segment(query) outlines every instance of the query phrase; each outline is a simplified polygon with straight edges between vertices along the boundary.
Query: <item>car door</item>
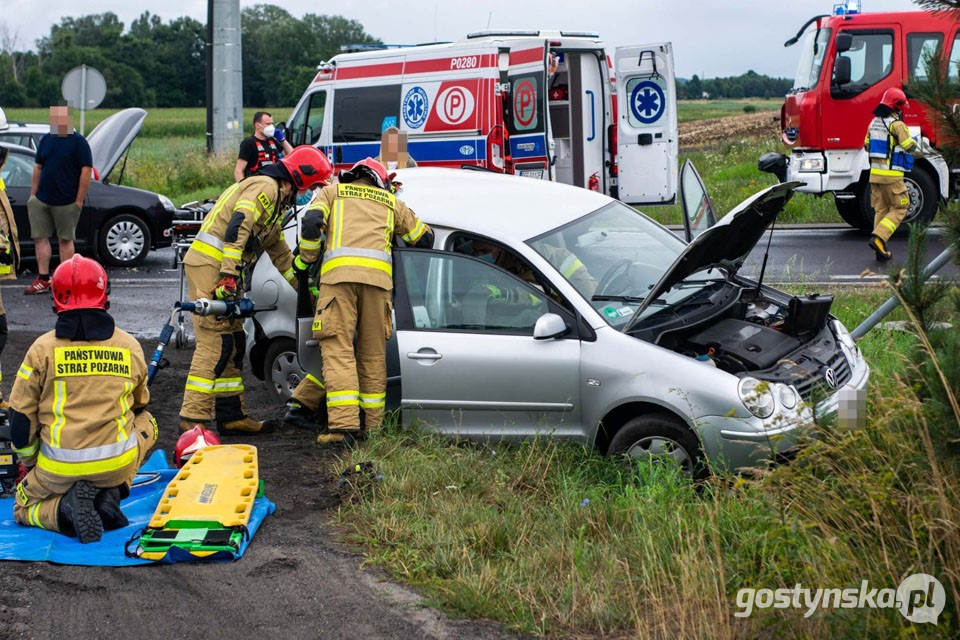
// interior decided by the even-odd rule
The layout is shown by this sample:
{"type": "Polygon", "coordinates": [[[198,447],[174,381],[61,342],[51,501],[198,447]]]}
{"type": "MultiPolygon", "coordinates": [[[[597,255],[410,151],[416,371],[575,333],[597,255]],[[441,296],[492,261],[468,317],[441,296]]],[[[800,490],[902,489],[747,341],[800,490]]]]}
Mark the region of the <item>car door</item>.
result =
{"type": "MultiPolygon", "coordinates": [[[[501,74],[503,117],[509,137],[509,153],[513,166],[513,172],[522,176],[541,179],[549,179],[550,158],[548,134],[549,129],[548,112],[546,108],[547,84],[547,42],[539,38],[508,39],[508,48],[501,48],[499,67],[501,74]]],[[[499,171],[497,159],[491,156],[487,161],[499,171]]]]}
{"type": "Polygon", "coordinates": [[[25,246],[32,246],[32,242],[26,204],[30,194],[34,161],[34,156],[14,151],[10,151],[5,163],[0,171],[0,178],[4,182],[7,195],[13,210],[21,247],[25,246]]]}
{"type": "Polygon", "coordinates": [[[615,51],[615,75],[617,91],[618,121],[617,125],[618,199],[630,204],[657,204],[674,202],[677,186],[678,134],[674,65],[671,43],[618,47],[615,51]]]}
{"type": "Polygon", "coordinates": [[[685,231],[685,238],[688,243],[693,239],[714,225],[717,221],[717,217],[714,207],[703,182],[691,160],[687,159],[684,164],[680,176],[680,193],[685,231]]]}
{"type": "Polygon", "coordinates": [[[519,437],[542,433],[582,438],[579,383],[580,345],[573,318],[540,291],[502,269],[474,257],[433,250],[397,249],[394,260],[397,285],[395,305],[402,390],[402,406],[405,424],[417,420],[433,430],[468,437],[519,437]],[[538,318],[548,312],[560,314],[571,330],[561,339],[535,340],[532,331],[538,318]]]}

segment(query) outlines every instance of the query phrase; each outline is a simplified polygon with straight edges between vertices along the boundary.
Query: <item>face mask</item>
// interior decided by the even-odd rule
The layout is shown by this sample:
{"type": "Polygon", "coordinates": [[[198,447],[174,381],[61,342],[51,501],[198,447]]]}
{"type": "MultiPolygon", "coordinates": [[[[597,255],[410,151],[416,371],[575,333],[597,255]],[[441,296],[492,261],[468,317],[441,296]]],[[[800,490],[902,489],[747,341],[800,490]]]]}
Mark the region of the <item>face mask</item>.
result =
{"type": "Polygon", "coordinates": [[[491,264],[495,264],[495,259],[493,253],[484,253],[475,257],[483,261],[491,264]]]}
{"type": "Polygon", "coordinates": [[[297,207],[303,206],[307,204],[311,201],[312,197],[312,191],[307,190],[307,191],[298,192],[296,200],[297,207]]]}
{"type": "Polygon", "coordinates": [[[270,124],[263,128],[263,134],[267,137],[273,137],[275,133],[276,129],[274,125],[270,124]]]}

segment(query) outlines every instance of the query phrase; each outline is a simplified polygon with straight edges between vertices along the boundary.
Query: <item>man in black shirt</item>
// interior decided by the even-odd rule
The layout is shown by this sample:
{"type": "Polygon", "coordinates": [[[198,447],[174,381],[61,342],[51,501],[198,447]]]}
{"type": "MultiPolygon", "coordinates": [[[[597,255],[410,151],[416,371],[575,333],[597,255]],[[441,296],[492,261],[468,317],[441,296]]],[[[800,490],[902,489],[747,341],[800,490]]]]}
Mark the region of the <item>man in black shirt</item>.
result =
{"type": "Polygon", "coordinates": [[[234,170],[234,177],[237,182],[255,173],[265,166],[276,163],[281,155],[292,152],[292,147],[289,142],[285,140],[284,130],[275,128],[272,115],[264,111],[259,111],[254,114],[253,123],[254,131],[253,135],[244,139],[240,144],[238,157],[234,170]]]}

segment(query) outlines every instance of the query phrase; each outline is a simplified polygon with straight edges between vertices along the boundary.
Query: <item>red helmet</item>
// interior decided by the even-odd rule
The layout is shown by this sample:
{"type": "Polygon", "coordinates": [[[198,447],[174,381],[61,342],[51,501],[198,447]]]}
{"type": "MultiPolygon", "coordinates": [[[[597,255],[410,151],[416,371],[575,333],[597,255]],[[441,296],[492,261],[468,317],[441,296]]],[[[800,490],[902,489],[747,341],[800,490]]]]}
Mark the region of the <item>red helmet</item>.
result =
{"type": "Polygon", "coordinates": [[[177,441],[175,448],[175,462],[178,468],[187,463],[192,455],[197,451],[205,447],[211,446],[220,445],[221,441],[216,433],[197,424],[197,425],[181,434],[177,441]]]}
{"type": "Polygon", "coordinates": [[[377,186],[384,189],[388,189],[389,179],[386,168],[381,163],[370,157],[368,157],[353,165],[349,171],[341,174],[340,182],[350,182],[363,177],[367,177],[377,186]]]}
{"type": "Polygon", "coordinates": [[[310,189],[319,184],[326,182],[333,173],[332,165],[326,156],[314,146],[308,145],[302,145],[297,147],[290,153],[284,157],[280,161],[287,170],[293,180],[297,190],[310,189]]]}
{"type": "Polygon", "coordinates": [[[107,309],[109,289],[108,277],[104,268],[95,260],[76,254],[59,265],[52,276],[51,285],[55,311],[59,313],[79,309],[107,309]]]}
{"type": "Polygon", "coordinates": [[[909,107],[909,103],[905,94],[900,88],[891,87],[884,92],[880,103],[892,109],[901,110],[905,107],[909,107]]]}

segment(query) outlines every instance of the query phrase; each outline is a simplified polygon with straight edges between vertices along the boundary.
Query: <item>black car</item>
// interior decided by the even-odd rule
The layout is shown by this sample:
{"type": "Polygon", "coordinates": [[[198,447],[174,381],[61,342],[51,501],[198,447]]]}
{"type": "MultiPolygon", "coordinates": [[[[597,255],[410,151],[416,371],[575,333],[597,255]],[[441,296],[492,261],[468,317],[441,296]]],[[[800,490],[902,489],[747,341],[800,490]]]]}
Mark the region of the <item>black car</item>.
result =
{"type": "MultiPolygon", "coordinates": [[[[166,196],[139,189],[110,183],[109,177],[140,129],[147,112],[142,109],[129,108],[112,115],[101,122],[87,137],[93,159],[94,176],[87,194],[76,232],[76,247],[78,251],[92,254],[107,265],[128,267],[140,264],[151,250],[171,245],[171,229],[175,206],[166,196]]],[[[34,252],[26,206],[30,193],[35,151],[26,147],[0,142],[9,152],[7,160],[0,172],[15,215],[23,256],[31,256],[34,252]]]]}

